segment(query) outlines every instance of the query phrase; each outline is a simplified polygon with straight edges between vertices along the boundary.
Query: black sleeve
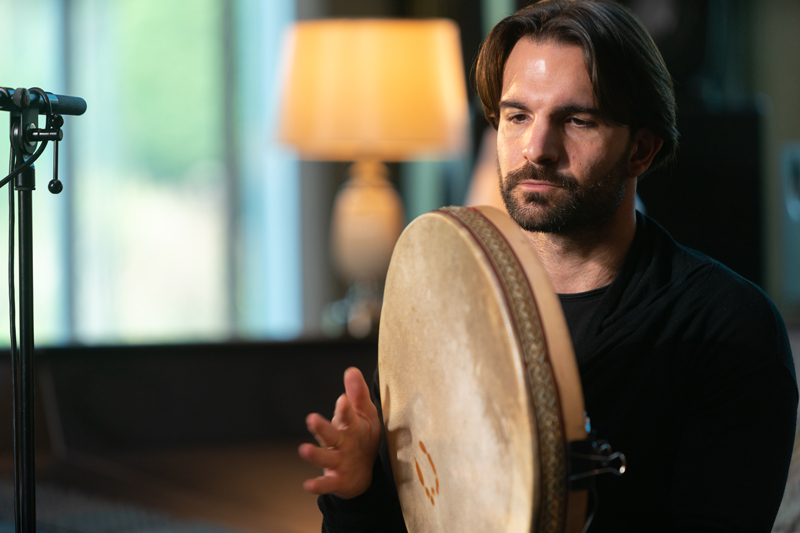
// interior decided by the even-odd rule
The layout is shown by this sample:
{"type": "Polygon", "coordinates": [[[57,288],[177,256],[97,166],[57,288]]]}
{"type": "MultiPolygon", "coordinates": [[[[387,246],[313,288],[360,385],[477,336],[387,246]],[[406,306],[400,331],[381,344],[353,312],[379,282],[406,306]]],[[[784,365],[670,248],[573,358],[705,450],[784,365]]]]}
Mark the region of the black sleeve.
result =
{"type": "Polygon", "coordinates": [[[318,499],[318,504],[323,516],[322,533],[407,533],[392,475],[385,435],[385,431],[380,400],[380,386],[378,372],[376,367],[371,393],[372,399],[378,410],[381,426],[381,440],[380,451],[373,468],[372,486],[363,494],[351,499],[344,499],[331,495],[321,495],[318,499]]]}
{"type": "Polygon", "coordinates": [[[717,361],[725,360],[724,367],[702,374],[703,381],[695,383],[694,401],[686,419],[686,427],[678,446],[672,482],[671,503],[677,532],[715,532],[770,533],[781,502],[790,463],[795,435],[798,392],[791,366],[791,351],[778,333],[778,349],[763,345],[759,364],[753,364],[752,346],[729,344],[720,345],[717,361]]]}

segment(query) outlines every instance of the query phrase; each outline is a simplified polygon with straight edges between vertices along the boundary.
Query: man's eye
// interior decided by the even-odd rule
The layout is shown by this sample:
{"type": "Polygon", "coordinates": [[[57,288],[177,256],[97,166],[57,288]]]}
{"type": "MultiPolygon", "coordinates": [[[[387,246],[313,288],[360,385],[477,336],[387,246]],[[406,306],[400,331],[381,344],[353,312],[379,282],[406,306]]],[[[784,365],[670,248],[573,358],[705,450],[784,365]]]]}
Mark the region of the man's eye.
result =
{"type": "Polygon", "coordinates": [[[513,123],[519,123],[525,120],[525,115],[521,114],[512,114],[514,115],[509,115],[508,120],[513,123]]]}
{"type": "Polygon", "coordinates": [[[580,118],[576,117],[570,117],[569,122],[574,125],[580,127],[590,127],[594,125],[594,123],[590,121],[584,120],[580,118]]]}

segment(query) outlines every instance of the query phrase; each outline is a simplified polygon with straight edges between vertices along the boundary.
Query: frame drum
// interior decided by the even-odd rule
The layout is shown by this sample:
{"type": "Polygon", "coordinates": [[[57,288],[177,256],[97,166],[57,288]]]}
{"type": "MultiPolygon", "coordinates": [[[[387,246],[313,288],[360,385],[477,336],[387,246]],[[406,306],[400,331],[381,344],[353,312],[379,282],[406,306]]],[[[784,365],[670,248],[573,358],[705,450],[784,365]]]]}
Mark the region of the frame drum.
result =
{"type": "Polygon", "coordinates": [[[410,532],[580,532],[585,521],[586,493],[568,491],[568,442],[586,439],[584,407],[578,370],[560,304],[538,256],[516,223],[496,208],[449,207],[420,216],[408,226],[396,244],[387,277],[380,327],[379,361],[382,407],[392,468],[406,524],[410,532]]]}

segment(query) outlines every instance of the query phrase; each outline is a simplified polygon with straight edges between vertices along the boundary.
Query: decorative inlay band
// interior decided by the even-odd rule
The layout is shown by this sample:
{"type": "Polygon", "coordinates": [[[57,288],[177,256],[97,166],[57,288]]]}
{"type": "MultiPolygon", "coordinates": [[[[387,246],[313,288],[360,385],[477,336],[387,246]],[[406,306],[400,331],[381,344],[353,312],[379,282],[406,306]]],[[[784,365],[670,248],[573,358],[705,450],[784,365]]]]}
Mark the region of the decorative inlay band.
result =
{"type": "Polygon", "coordinates": [[[557,386],[548,355],[539,315],[531,287],[515,253],[498,229],[483,215],[475,209],[463,207],[446,207],[437,211],[454,219],[468,229],[478,243],[485,251],[506,296],[509,312],[519,339],[526,375],[529,402],[536,420],[537,441],[539,446],[541,497],[538,507],[533,501],[534,509],[538,509],[538,524],[532,524],[531,530],[540,533],[562,533],[565,525],[567,494],[567,459],[563,423],[557,386]]]}

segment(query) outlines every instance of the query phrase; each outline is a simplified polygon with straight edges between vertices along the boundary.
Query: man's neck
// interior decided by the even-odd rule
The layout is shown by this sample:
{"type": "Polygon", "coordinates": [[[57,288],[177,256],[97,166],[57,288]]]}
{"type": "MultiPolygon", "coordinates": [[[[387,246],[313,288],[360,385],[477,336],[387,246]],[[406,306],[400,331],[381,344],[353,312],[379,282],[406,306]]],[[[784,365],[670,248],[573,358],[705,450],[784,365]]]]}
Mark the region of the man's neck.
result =
{"type": "Polygon", "coordinates": [[[622,205],[615,217],[604,225],[568,234],[559,234],[532,232],[526,232],[526,235],[536,249],[543,264],[558,294],[580,293],[609,285],[616,277],[632,244],[636,229],[636,218],[634,209],[622,205]]]}

